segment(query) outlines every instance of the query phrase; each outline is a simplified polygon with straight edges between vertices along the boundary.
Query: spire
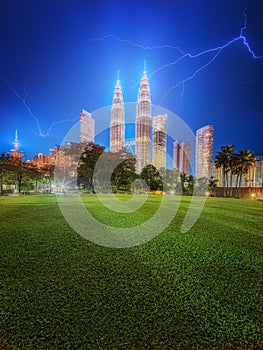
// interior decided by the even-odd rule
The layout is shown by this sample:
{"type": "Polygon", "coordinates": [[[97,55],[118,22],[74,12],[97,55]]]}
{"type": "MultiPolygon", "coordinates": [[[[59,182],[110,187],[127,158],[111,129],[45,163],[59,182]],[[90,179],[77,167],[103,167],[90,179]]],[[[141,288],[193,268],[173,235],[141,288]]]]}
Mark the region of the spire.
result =
{"type": "MultiPolygon", "coordinates": [[[[141,79],[138,96],[138,102],[143,101],[148,101],[150,104],[151,100],[150,95],[150,90],[147,76],[146,71],[147,70],[144,70],[143,75],[141,79]]],[[[144,68],[146,68],[146,61],[144,61],[144,68]]]]}
{"type": "Polygon", "coordinates": [[[19,145],[18,135],[18,131],[16,129],[15,134],[15,138],[13,143],[14,147],[14,150],[17,151],[18,151],[19,145]]]}
{"type": "Polygon", "coordinates": [[[119,69],[117,72],[117,81],[116,83],[114,92],[113,97],[113,101],[112,106],[121,105],[123,104],[123,100],[122,91],[119,78],[119,69]]]}
{"type": "Polygon", "coordinates": [[[146,60],[144,60],[144,73],[146,73],[146,60]]]}

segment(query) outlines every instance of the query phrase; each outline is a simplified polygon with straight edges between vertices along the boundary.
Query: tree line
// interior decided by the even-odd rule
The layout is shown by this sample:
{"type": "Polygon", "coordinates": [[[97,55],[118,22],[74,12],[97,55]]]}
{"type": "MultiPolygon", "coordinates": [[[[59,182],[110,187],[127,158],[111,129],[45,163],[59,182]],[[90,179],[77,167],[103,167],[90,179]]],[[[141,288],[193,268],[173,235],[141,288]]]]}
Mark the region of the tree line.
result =
{"type": "Polygon", "coordinates": [[[4,193],[3,189],[5,184],[5,192],[12,193],[15,186],[18,193],[27,193],[31,191],[38,191],[40,186],[45,189],[45,192],[51,192],[51,187],[54,176],[54,165],[46,165],[40,168],[38,168],[31,163],[27,162],[24,162],[22,157],[13,157],[10,153],[6,152],[0,155],[0,194],[4,193]]]}
{"type": "Polygon", "coordinates": [[[195,187],[201,195],[208,191],[212,194],[216,186],[217,181],[214,177],[208,178],[196,179],[190,174],[181,173],[175,169],[171,170],[162,168],[158,170],[154,165],[149,164],[144,167],[139,174],[136,171],[136,160],[135,156],[124,149],[114,153],[105,151],[105,147],[90,142],[86,145],[80,144],[73,144],[64,150],[57,160],[56,171],[57,178],[65,191],[74,190],[79,190],[89,192],[107,192],[111,191],[116,192],[144,192],[148,191],[155,192],[165,192],[177,194],[192,195],[195,187]],[[64,167],[64,160],[65,156],[71,158],[71,163],[67,161],[67,167],[64,167]]]}
{"type": "MultiPolygon", "coordinates": [[[[45,165],[39,168],[31,162],[24,162],[22,157],[14,157],[8,153],[2,153],[0,157],[0,193],[3,194],[3,184],[12,191],[11,187],[15,184],[19,193],[33,191],[51,192],[54,178],[59,179],[60,183],[55,185],[70,189],[91,192],[106,192],[110,191],[117,192],[163,191],[178,194],[192,195],[194,191],[199,194],[208,193],[212,195],[217,184],[217,179],[213,177],[197,179],[190,174],[180,173],[175,169],[157,169],[151,164],[146,165],[138,175],[136,171],[136,157],[124,149],[114,153],[105,151],[104,147],[91,142],[87,144],[75,143],[60,148],[55,165],[45,165]]],[[[222,183],[225,188],[225,196],[232,196],[232,187],[234,178],[236,188],[240,188],[243,179],[255,165],[255,158],[251,151],[243,151],[235,152],[233,145],[222,146],[216,157],[215,166],[222,170],[223,176],[222,183]]],[[[253,185],[253,179],[251,179],[251,185],[253,185]]]]}
{"type": "Polygon", "coordinates": [[[240,189],[242,185],[242,180],[245,179],[245,183],[247,187],[253,187],[254,183],[254,169],[256,158],[251,150],[241,150],[237,153],[234,149],[234,145],[228,145],[226,146],[222,146],[220,151],[217,153],[216,157],[215,165],[218,170],[222,171],[223,176],[222,183],[222,187],[224,187],[224,196],[231,197],[233,196],[233,184],[235,181],[235,190],[236,196],[239,196],[240,189]]]}

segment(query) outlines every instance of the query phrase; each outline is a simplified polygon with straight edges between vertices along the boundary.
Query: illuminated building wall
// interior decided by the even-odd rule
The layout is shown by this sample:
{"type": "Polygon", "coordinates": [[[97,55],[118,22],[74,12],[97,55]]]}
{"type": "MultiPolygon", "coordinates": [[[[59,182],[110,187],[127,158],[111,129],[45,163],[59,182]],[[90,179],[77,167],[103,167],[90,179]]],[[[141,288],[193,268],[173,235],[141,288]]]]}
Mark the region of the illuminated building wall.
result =
{"type": "Polygon", "coordinates": [[[42,153],[38,153],[29,163],[38,168],[39,169],[40,169],[47,166],[55,165],[57,157],[59,150],[63,148],[64,147],[58,146],[57,146],[52,150],[51,150],[50,154],[47,155],[42,153]]]}
{"type": "Polygon", "coordinates": [[[196,135],[196,177],[199,178],[206,177],[210,177],[211,171],[212,156],[213,136],[213,126],[211,125],[207,125],[197,130],[196,135]]]}
{"type": "Polygon", "coordinates": [[[258,156],[256,157],[255,168],[254,172],[255,174],[255,186],[259,187],[263,187],[263,156],[258,156]]]}
{"type": "Polygon", "coordinates": [[[114,93],[113,98],[111,113],[110,132],[110,151],[113,152],[117,152],[122,149],[124,148],[124,106],[122,92],[119,79],[118,78],[114,93]]]}
{"type": "Polygon", "coordinates": [[[40,169],[46,166],[51,165],[51,160],[50,155],[46,155],[42,153],[38,153],[33,159],[30,163],[34,166],[40,169]]]}
{"type": "Polygon", "coordinates": [[[80,142],[84,142],[86,143],[90,142],[94,142],[94,136],[95,122],[91,114],[84,110],[82,110],[82,111],[80,114],[80,142]]]}
{"type": "Polygon", "coordinates": [[[263,187],[263,156],[256,156],[254,165],[249,168],[245,175],[244,184],[245,187],[263,187]]]}
{"type": "Polygon", "coordinates": [[[162,168],[166,168],[166,124],[167,116],[165,113],[164,115],[160,115],[153,117],[153,155],[152,159],[153,161],[153,165],[158,169],[162,168]]]}
{"type": "Polygon", "coordinates": [[[147,77],[145,70],[142,78],[139,90],[138,96],[136,116],[136,166],[138,173],[146,165],[150,163],[151,157],[151,128],[152,124],[151,111],[151,104],[150,91],[147,77]]]}
{"type": "Polygon", "coordinates": [[[190,142],[181,142],[175,141],[173,145],[173,151],[174,169],[176,169],[181,173],[190,174],[190,164],[191,150],[191,146],[190,142]]]}

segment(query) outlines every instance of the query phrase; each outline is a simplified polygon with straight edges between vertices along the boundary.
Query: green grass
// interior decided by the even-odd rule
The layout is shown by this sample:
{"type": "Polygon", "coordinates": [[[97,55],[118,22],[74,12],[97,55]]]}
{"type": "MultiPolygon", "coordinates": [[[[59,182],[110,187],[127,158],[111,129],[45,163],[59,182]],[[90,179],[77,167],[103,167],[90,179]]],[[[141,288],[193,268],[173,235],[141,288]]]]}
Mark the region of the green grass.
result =
{"type": "MultiPolygon", "coordinates": [[[[55,196],[0,197],[0,260],[1,264],[0,289],[1,306],[0,317],[0,349],[201,349],[263,349],[262,300],[262,254],[263,202],[230,199],[208,198],[202,214],[193,228],[185,234],[180,233],[180,226],[189,205],[189,198],[182,198],[180,208],[173,222],[164,232],[148,243],[133,248],[115,249],[95,245],[76,234],[67,224],[59,209],[55,196]]],[[[152,196],[136,214],[130,214],[126,220],[124,214],[114,214],[101,207],[93,195],[84,195],[83,200],[93,214],[102,221],[121,227],[140,223],[153,214],[159,202],[159,196],[152,196]]]]}

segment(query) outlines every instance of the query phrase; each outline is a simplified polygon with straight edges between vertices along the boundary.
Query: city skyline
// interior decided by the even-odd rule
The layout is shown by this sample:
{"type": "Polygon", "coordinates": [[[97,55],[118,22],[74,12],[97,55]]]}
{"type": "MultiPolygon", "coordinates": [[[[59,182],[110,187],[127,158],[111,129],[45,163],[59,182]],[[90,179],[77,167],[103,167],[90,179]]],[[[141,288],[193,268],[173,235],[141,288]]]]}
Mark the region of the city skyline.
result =
{"type": "MultiPolygon", "coordinates": [[[[152,164],[158,169],[174,168],[182,172],[190,174],[190,166],[195,169],[194,163],[190,164],[191,145],[190,140],[195,134],[187,134],[183,121],[179,119],[176,123],[172,123],[172,130],[167,130],[167,114],[161,114],[161,109],[151,105],[151,96],[146,69],[146,63],[144,63],[144,68],[138,92],[138,99],[133,113],[130,112],[128,118],[131,122],[130,116],[134,120],[133,131],[128,125],[128,140],[126,139],[125,130],[125,107],[118,71],[118,77],[113,94],[109,125],[106,120],[106,130],[104,125],[104,129],[102,133],[104,136],[103,140],[109,140],[109,142],[104,149],[114,153],[125,149],[136,156],[136,167],[138,174],[147,164],[152,164]],[[167,144],[167,137],[174,144],[179,137],[184,151],[178,156],[178,165],[175,159],[175,152],[169,154],[167,144]],[[166,155],[170,161],[169,165],[166,161],[166,155]],[[135,145],[135,149],[130,148],[131,144],[135,145]],[[180,132],[180,126],[185,130],[180,132]],[[175,134],[173,129],[177,129],[175,134]]],[[[91,142],[100,143],[95,138],[95,128],[96,124],[92,114],[82,109],[78,123],[76,123],[74,128],[77,132],[73,132],[71,136],[62,142],[65,149],[71,143],[87,143],[91,142]]],[[[60,145],[56,145],[50,151],[49,155],[39,152],[34,156],[32,160],[35,165],[40,164],[48,164],[52,157],[52,162],[59,149],[63,149],[60,145]]],[[[15,151],[18,151],[19,143],[16,129],[15,139],[13,143],[15,147],[15,151]]],[[[23,151],[18,153],[20,156],[25,153],[23,151]]],[[[105,120],[106,111],[103,115],[105,120]]],[[[207,161],[211,161],[211,156],[207,161]]]]}
{"type": "Polygon", "coordinates": [[[252,0],[247,5],[242,1],[233,1],[230,6],[226,0],[211,3],[207,1],[191,1],[187,4],[167,2],[121,4],[107,1],[91,4],[81,0],[64,3],[47,1],[37,3],[27,0],[21,4],[11,0],[0,5],[1,64],[0,77],[1,100],[0,105],[1,124],[0,151],[9,151],[14,138],[14,131],[18,129],[21,147],[26,153],[26,158],[32,158],[37,152],[48,153],[49,149],[60,143],[66,133],[79,118],[79,111],[83,109],[92,113],[102,107],[112,105],[112,88],[116,81],[116,71],[120,70],[124,99],[127,103],[136,101],[144,60],[147,60],[147,73],[151,88],[152,103],[170,110],[184,120],[193,131],[207,124],[214,124],[215,132],[214,156],[223,144],[234,144],[236,149],[251,149],[258,157],[263,154],[261,135],[262,124],[263,64],[263,45],[261,41],[263,4],[252,0]],[[140,28],[133,27],[135,22],[140,23],[140,28]]]}

